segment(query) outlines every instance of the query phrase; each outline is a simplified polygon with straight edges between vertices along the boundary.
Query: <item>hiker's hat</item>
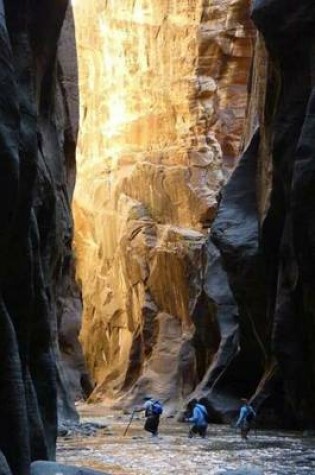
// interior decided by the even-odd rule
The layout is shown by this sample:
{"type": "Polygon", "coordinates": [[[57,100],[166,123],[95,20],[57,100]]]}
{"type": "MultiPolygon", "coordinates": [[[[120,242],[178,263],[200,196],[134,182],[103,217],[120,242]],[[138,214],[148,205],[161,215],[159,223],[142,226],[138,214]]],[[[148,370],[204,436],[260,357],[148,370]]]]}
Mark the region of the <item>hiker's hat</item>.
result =
{"type": "Polygon", "coordinates": [[[151,400],[153,398],[150,396],[146,396],[142,399],[145,401],[151,400]]]}

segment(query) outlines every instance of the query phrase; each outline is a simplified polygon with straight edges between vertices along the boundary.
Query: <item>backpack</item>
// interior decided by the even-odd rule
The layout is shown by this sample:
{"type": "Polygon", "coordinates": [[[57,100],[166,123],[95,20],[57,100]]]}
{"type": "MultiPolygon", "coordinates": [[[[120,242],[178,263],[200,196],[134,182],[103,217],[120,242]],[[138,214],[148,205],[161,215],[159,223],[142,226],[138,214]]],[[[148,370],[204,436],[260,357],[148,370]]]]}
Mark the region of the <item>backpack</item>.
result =
{"type": "Polygon", "coordinates": [[[201,413],[206,423],[209,424],[210,420],[208,412],[206,407],[202,404],[199,404],[199,402],[196,406],[199,412],[200,415],[201,413]]]}
{"type": "Polygon", "coordinates": [[[251,406],[248,406],[247,410],[246,419],[247,422],[250,423],[255,419],[256,415],[254,411],[251,406]]]}
{"type": "Polygon", "coordinates": [[[163,408],[162,404],[158,401],[154,401],[156,402],[153,402],[151,407],[151,411],[153,415],[161,415],[163,412],[163,408]]]}
{"type": "Polygon", "coordinates": [[[203,415],[206,423],[209,424],[210,422],[210,420],[207,409],[203,404],[198,403],[197,406],[199,410],[203,415]]]}

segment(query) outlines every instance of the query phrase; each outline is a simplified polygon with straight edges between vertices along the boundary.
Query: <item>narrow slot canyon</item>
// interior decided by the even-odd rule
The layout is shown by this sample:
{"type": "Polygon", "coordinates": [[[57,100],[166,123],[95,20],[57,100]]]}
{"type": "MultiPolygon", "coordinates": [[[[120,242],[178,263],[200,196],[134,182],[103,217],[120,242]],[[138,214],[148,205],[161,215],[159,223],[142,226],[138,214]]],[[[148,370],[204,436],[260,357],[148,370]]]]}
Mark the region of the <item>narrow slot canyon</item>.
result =
{"type": "Polygon", "coordinates": [[[315,4],[310,0],[75,0],[0,0],[0,208],[2,223],[0,238],[0,323],[1,327],[0,408],[0,475],[164,475],[169,474],[254,475],[312,475],[315,471],[313,450],[315,423],[315,299],[314,179],[315,148],[314,89],[315,4]],[[159,438],[151,439],[143,430],[143,416],[134,412],[148,395],[164,403],[159,438]],[[209,421],[208,438],[187,438],[192,429],[187,423],[195,399],[205,407],[209,421]],[[257,414],[248,441],[241,437],[235,425],[243,398],[247,398],[257,414]]]}

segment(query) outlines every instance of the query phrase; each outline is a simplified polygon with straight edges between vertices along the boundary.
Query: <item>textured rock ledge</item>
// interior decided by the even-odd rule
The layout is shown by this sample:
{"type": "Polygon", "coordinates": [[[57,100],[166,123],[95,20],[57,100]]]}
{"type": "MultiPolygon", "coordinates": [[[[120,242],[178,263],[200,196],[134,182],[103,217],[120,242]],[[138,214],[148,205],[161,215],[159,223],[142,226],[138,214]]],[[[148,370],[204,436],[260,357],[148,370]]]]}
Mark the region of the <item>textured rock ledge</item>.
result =
{"type": "MultiPolygon", "coordinates": [[[[213,361],[220,344],[220,324],[215,319],[215,304],[204,288],[204,269],[207,253],[208,232],[215,214],[220,190],[236,161],[244,123],[247,98],[247,80],[251,61],[253,32],[249,17],[249,1],[191,2],[149,2],[125,0],[119,3],[95,1],[75,4],[79,58],[80,84],[82,95],[81,134],[78,151],[79,170],[74,207],[76,227],[75,241],[79,280],[82,285],[84,305],[81,339],[89,368],[97,385],[92,399],[115,399],[124,394],[124,401],[131,402],[145,392],[152,392],[172,404],[186,398],[202,378],[213,361]]],[[[235,322],[223,324],[223,339],[234,338],[235,322]]],[[[218,297],[222,315],[235,303],[231,297],[224,301],[218,297]]],[[[222,365],[225,357],[222,351],[217,368],[222,365]]]]}
{"type": "Polygon", "coordinates": [[[278,0],[253,1],[253,18],[260,31],[255,44],[248,100],[245,87],[250,64],[252,32],[248,17],[251,2],[191,2],[180,7],[175,3],[168,12],[164,1],[157,5],[124,1],[118,13],[108,1],[106,10],[97,1],[92,9],[87,4],[76,12],[78,20],[86,19],[79,38],[81,82],[84,91],[80,156],[83,171],[78,183],[76,206],[78,273],[82,285],[85,304],[82,340],[90,369],[97,384],[94,398],[115,398],[127,392],[131,400],[148,390],[172,402],[184,399],[193,391],[206,398],[214,418],[231,417],[241,396],[252,394],[265,422],[313,427],[315,418],[312,400],[315,387],[313,269],[313,116],[314,100],[313,85],[314,4],[306,0],[297,3],[278,0]],[[223,193],[216,219],[212,225],[229,165],[234,166],[244,125],[243,157],[223,193]],[[87,49],[91,41],[99,54],[93,62],[87,49]],[[88,30],[95,14],[99,15],[99,29],[88,30]],[[109,49],[104,61],[102,48],[105,44],[109,49]],[[93,81],[86,74],[94,70],[93,81]],[[103,77],[111,78],[105,85],[103,77]]]}

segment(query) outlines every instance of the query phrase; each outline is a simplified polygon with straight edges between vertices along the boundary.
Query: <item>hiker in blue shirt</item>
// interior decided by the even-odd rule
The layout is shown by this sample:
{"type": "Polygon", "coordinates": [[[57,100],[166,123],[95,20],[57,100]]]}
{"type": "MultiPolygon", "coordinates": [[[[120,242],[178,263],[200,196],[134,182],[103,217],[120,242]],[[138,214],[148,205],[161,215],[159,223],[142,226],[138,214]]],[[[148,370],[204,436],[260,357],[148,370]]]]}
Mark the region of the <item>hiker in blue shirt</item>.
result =
{"type": "Polygon", "coordinates": [[[256,413],[252,407],[247,399],[241,399],[242,405],[240,409],[239,417],[236,423],[236,427],[240,427],[241,437],[246,440],[249,432],[251,428],[252,423],[256,416],[256,413]]]}
{"type": "Polygon", "coordinates": [[[187,422],[192,422],[193,426],[190,429],[188,437],[191,438],[196,434],[198,434],[203,438],[205,438],[208,425],[208,415],[206,407],[195,399],[189,403],[189,409],[192,410],[192,416],[186,419],[187,422]]]}
{"type": "Polygon", "coordinates": [[[145,396],[144,399],[144,404],[140,407],[135,409],[135,412],[145,411],[145,415],[146,421],[145,420],[144,430],[151,433],[154,437],[158,436],[158,428],[160,420],[160,416],[163,411],[163,406],[158,400],[154,400],[151,396],[145,396]]]}

